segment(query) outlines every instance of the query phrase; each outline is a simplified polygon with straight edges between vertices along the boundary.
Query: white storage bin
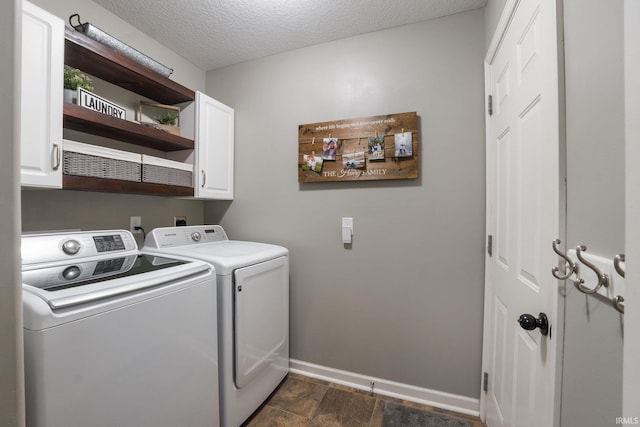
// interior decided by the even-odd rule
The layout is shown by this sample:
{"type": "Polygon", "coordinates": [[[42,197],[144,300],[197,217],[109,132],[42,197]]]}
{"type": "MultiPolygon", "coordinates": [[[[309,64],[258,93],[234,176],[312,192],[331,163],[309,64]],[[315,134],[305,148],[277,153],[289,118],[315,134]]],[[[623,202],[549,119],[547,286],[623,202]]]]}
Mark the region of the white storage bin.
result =
{"type": "Polygon", "coordinates": [[[141,156],[142,155],[68,140],[63,140],[63,173],[69,175],[83,176],[139,182],[141,182],[141,156]]]}
{"type": "Polygon", "coordinates": [[[193,169],[192,165],[165,159],[155,157],[147,155],[142,155],[142,182],[165,184],[177,186],[193,187],[192,179],[193,169]]]}

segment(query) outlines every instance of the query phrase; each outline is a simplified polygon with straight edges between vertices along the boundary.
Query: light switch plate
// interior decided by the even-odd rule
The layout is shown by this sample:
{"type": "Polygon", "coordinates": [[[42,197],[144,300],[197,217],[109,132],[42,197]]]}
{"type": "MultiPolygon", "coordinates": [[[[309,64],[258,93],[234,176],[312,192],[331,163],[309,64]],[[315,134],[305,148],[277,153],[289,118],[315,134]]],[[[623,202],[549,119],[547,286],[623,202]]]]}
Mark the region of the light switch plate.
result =
{"type": "Polygon", "coordinates": [[[341,229],[342,233],[342,239],[343,243],[348,244],[352,243],[353,229],[353,218],[351,217],[343,217],[342,220],[342,225],[341,229]]]}
{"type": "Polygon", "coordinates": [[[349,227],[353,232],[353,218],[351,217],[343,217],[342,220],[342,227],[349,227]]]}

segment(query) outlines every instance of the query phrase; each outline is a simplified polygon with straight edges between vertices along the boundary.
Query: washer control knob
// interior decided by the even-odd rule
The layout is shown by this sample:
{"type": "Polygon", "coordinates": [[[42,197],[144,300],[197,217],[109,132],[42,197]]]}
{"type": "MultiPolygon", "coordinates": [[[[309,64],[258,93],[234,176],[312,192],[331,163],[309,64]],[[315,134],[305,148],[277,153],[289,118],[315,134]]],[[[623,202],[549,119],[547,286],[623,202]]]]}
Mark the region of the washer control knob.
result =
{"type": "Polygon", "coordinates": [[[77,278],[80,274],[81,272],[80,268],[76,266],[70,266],[65,269],[62,273],[62,277],[67,280],[73,280],[77,278]]]}
{"type": "Polygon", "coordinates": [[[80,250],[81,246],[81,245],[78,241],[74,240],[68,240],[64,242],[63,241],[62,248],[63,252],[69,255],[75,255],[80,250]]]}
{"type": "Polygon", "coordinates": [[[200,241],[202,237],[200,232],[193,232],[191,235],[192,240],[196,242],[200,241]]]}

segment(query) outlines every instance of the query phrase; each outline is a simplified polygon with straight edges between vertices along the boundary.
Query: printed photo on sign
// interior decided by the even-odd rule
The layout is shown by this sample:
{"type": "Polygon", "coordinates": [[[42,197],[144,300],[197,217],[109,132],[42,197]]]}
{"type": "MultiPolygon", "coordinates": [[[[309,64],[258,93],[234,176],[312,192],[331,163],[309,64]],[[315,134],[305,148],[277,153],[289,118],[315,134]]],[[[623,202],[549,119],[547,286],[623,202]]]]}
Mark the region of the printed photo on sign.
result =
{"type": "Polygon", "coordinates": [[[342,154],[343,164],[344,169],[360,169],[365,168],[365,151],[360,151],[362,152],[358,152],[350,154],[342,154]]]}
{"type": "Polygon", "coordinates": [[[398,133],[394,135],[395,157],[412,157],[412,132],[406,132],[404,133],[398,133]]]}
{"type": "Polygon", "coordinates": [[[370,160],[380,160],[385,158],[384,147],[384,135],[379,135],[381,136],[368,137],[368,154],[370,160]]]}
{"type": "Polygon", "coordinates": [[[302,170],[307,171],[312,171],[320,173],[322,169],[323,161],[322,157],[318,156],[310,155],[304,155],[303,158],[302,170]]]}
{"type": "Polygon", "coordinates": [[[323,144],[322,159],[327,160],[336,160],[336,154],[338,146],[338,138],[323,138],[323,144]]]}

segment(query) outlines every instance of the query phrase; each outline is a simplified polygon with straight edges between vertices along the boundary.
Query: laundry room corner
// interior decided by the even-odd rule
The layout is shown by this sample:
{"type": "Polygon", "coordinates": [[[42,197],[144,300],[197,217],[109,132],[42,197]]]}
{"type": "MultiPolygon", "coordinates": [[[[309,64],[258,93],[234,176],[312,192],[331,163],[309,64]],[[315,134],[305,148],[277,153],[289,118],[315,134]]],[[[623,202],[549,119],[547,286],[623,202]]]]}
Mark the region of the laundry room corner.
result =
{"type": "Polygon", "coordinates": [[[484,10],[478,10],[309,47],[207,72],[207,91],[236,109],[236,196],[228,206],[206,201],[205,223],[221,223],[233,238],[276,243],[290,249],[291,268],[290,325],[291,356],[293,361],[368,376],[479,400],[481,367],[484,260],[484,137],[482,60],[484,55],[484,10]],[[412,180],[357,182],[298,183],[296,173],[298,158],[298,126],[302,124],[394,113],[416,110],[418,118],[419,178],[412,180]],[[342,243],[341,218],[353,217],[353,240],[349,246],[342,243]]]}

